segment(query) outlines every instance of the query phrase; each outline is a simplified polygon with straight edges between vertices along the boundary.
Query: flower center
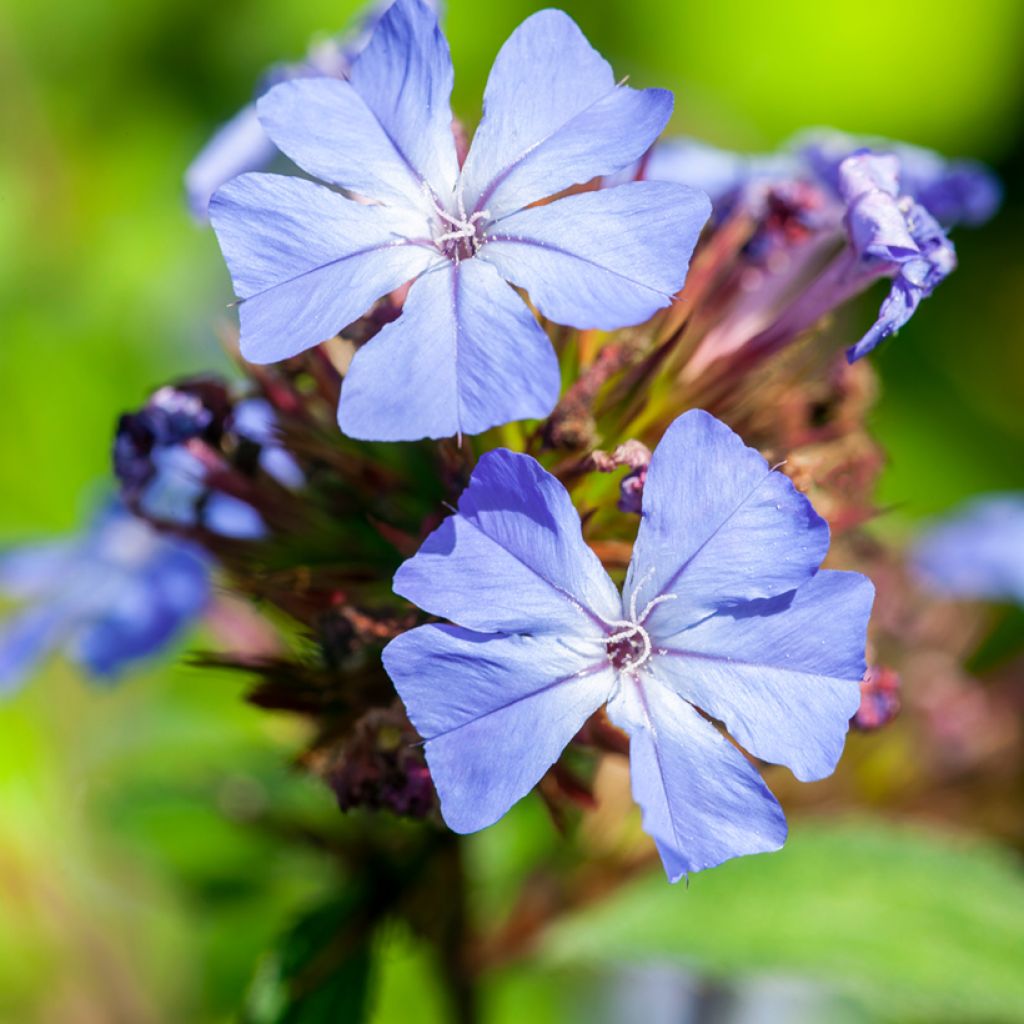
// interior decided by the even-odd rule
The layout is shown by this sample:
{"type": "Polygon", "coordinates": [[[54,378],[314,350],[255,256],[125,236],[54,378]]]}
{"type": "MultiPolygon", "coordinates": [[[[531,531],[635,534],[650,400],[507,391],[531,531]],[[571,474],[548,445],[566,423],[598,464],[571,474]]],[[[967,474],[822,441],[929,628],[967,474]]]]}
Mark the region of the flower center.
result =
{"type": "Polygon", "coordinates": [[[622,630],[608,637],[605,642],[609,661],[616,670],[628,672],[640,668],[650,659],[653,649],[649,633],[640,623],[624,623],[622,630]]]}
{"type": "Polygon", "coordinates": [[[642,610],[638,610],[639,592],[654,574],[652,569],[634,587],[629,603],[629,618],[605,623],[612,632],[601,639],[605,646],[609,664],[619,672],[634,672],[650,661],[655,651],[651,636],[644,624],[652,611],[660,604],[677,599],[677,594],[661,594],[650,600],[642,610]]]}
{"type": "Polygon", "coordinates": [[[460,193],[458,213],[454,214],[445,209],[435,197],[431,196],[431,201],[434,208],[435,222],[433,237],[434,244],[441,253],[456,263],[476,255],[484,240],[484,225],[491,215],[488,210],[480,210],[467,215],[460,193]]]}

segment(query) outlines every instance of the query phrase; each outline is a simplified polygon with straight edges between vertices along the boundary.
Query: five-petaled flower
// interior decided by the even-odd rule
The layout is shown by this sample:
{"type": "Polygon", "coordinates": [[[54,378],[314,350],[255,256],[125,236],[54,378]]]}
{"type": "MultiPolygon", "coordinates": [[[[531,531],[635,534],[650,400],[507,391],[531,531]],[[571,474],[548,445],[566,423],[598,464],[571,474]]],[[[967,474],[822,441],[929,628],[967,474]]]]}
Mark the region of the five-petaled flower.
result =
{"type": "Polygon", "coordinates": [[[261,124],[282,153],[330,187],[296,177],[244,174],[216,192],[209,211],[240,300],[241,353],[252,362],[279,361],[326,340],[365,313],[374,301],[412,280],[402,314],[357,352],[344,381],[338,423],[351,436],[382,441],[476,433],[511,420],[548,415],[561,386],[557,360],[544,329],[508,283],[523,289],[545,318],[577,328],[613,329],[642,322],[670,302],[685,280],[689,258],[711,207],[702,192],[674,183],[637,182],[536,203],[630,164],[651,146],[671,114],[672,94],[658,89],[635,90],[616,83],[611,69],[565,13],[547,9],[529,18],[513,33],[496,58],[485,93],[485,114],[460,168],[449,101],[453,78],[450,54],[433,12],[419,0],[398,0],[383,18],[346,80],[307,78],[278,84],[258,101],[261,124]]]}
{"type": "Polygon", "coordinates": [[[629,735],[633,793],[672,880],[738,855],[778,849],[787,830],[781,809],[749,761],[711,723],[722,721],[740,746],[763,760],[787,765],[801,781],[827,777],[839,759],[850,717],[858,710],[872,585],[857,573],[818,570],[829,543],[828,527],[794,486],[722,423],[700,410],[676,419],[653,454],[646,479],[640,529],[622,596],[582,537],[580,520],[564,487],[530,457],[500,449],[482,456],[457,508],[396,573],[394,589],[427,611],[458,625],[427,624],[397,637],[384,651],[384,663],[421,735],[446,822],[459,833],[490,826],[533,787],[598,707],[629,735]]]}

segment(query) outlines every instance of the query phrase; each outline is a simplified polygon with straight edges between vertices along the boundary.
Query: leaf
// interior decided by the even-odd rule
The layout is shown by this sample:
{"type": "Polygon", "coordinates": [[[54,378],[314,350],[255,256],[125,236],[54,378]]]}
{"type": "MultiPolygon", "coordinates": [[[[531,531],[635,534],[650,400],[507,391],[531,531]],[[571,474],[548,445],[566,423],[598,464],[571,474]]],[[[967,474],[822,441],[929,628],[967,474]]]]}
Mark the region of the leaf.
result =
{"type": "Polygon", "coordinates": [[[866,819],[835,824],[800,824],[781,853],[735,860],[715,870],[693,876],[688,889],[669,887],[660,874],[647,877],[551,928],[538,955],[549,966],[676,960],[691,970],[721,978],[768,972],[798,974],[821,981],[902,1022],[911,1020],[1024,1021],[1024,872],[1007,852],[991,844],[961,841],[937,831],[892,826],[866,819]]]}
{"type": "Polygon", "coordinates": [[[373,934],[355,899],[343,899],[308,913],[284,937],[278,947],[263,959],[251,984],[242,1018],[244,1024],[354,1024],[367,1018],[372,958],[371,945],[373,934]]]}

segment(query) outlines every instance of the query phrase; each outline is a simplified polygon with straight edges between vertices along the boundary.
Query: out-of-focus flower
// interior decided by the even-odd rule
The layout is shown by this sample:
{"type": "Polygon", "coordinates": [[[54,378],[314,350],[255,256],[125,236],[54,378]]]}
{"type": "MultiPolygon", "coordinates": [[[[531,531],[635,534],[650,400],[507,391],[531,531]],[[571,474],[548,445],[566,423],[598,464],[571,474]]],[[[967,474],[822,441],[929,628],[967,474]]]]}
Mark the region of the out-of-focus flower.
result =
{"type": "Polygon", "coordinates": [[[529,457],[498,449],[481,457],[458,508],[396,573],[394,589],[424,609],[459,625],[425,625],[399,636],[384,649],[384,663],[421,735],[445,820],[458,833],[491,825],[534,786],[598,707],[629,735],[633,793],[672,880],[738,855],[777,849],[787,834],[783,812],[750,763],[708,721],[721,719],[739,744],[759,758],[788,765],[802,781],[830,775],[841,753],[849,722],[858,707],[872,585],[859,574],[818,570],[829,544],[827,527],[799,492],[726,426],[700,410],[676,419],[652,456],[644,489],[641,525],[622,596],[582,538],[579,519],[563,486],[529,457]]]}
{"type": "Polygon", "coordinates": [[[566,197],[539,207],[530,204],[628,164],[646,151],[671,115],[672,95],[660,89],[634,90],[616,83],[610,66],[591,48],[573,21],[560,11],[543,11],[525,20],[498,54],[487,85],[484,116],[460,170],[449,102],[453,76],[449,50],[433,12],[417,0],[398,0],[383,17],[346,81],[323,78],[291,80],[271,89],[257,104],[262,125],[280,149],[306,171],[349,194],[298,178],[245,174],[219,189],[210,206],[211,217],[240,299],[241,351],[253,363],[277,362],[326,340],[364,314],[374,301],[412,280],[402,314],[357,351],[345,378],[339,412],[340,428],[351,436],[382,441],[474,434],[511,420],[544,416],[554,407],[560,384],[557,358],[543,329],[507,282],[525,289],[544,317],[576,327],[612,329],[641,322],[670,302],[685,280],[689,258],[710,208],[699,191],[674,184],[642,182],[566,197]]]}
{"type": "Polygon", "coordinates": [[[68,540],[16,548],[0,555],[0,593],[20,605],[0,626],[0,695],[16,689],[47,654],[58,649],[96,678],[115,678],[127,665],[165,649],[206,607],[210,598],[209,567],[198,547],[164,536],[117,504],[112,504],[79,536],[68,540]]]}
{"type": "Polygon", "coordinates": [[[912,563],[922,581],[933,590],[952,597],[1024,603],[1024,495],[1013,493],[987,495],[974,499],[929,529],[914,545],[911,554],[912,563]]]}
{"type": "MultiPolygon", "coordinates": [[[[353,62],[366,45],[376,25],[393,0],[380,0],[365,12],[354,27],[334,38],[314,43],[304,61],[275,65],[261,77],[254,99],[219,128],[188,167],[185,176],[186,195],[193,214],[200,220],[207,220],[210,198],[219,187],[242,173],[267,169],[279,154],[260,123],[255,100],[275,84],[296,78],[317,77],[344,78],[348,76],[353,62]]],[[[436,11],[438,5],[431,0],[422,0],[436,11]]]]}

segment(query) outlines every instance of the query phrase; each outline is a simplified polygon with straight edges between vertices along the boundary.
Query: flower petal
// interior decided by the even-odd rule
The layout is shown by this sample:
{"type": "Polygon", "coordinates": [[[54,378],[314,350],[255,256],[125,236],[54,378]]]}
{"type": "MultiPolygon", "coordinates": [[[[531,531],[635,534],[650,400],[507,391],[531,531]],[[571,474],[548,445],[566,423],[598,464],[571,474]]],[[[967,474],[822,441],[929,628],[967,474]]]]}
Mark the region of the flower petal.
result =
{"type": "Polygon", "coordinates": [[[453,132],[450,99],[454,76],[449,46],[439,27],[435,9],[421,0],[397,0],[378,23],[368,44],[353,66],[350,77],[351,82],[403,157],[441,198],[451,197],[458,174],[458,163],[453,132]]]}
{"type": "Polygon", "coordinates": [[[216,193],[210,205],[211,220],[231,273],[236,294],[243,300],[240,309],[242,355],[251,362],[266,363],[290,357],[329,338],[366,312],[375,300],[417,275],[440,257],[434,249],[409,242],[409,236],[427,229],[406,213],[353,202],[321,186],[299,178],[249,173],[235,179],[216,193]]]}
{"type": "Polygon", "coordinates": [[[68,612],[60,603],[49,605],[40,605],[28,608],[0,624],[0,697],[13,693],[34,670],[40,660],[54,648],[67,624],[68,612]]]}
{"type": "Polygon", "coordinates": [[[208,604],[210,591],[207,568],[197,553],[180,546],[163,544],[151,562],[136,577],[126,576],[109,596],[101,609],[82,624],[73,641],[73,654],[93,676],[112,678],[133,661],[156,653],[172,641],[208,604]]]}
{"type": "Polygon", "coordinates": [[[733,737],[746,749],[763,760],[787,765],[802,782],[830,776],[841,754],[850,719],[860,703],[860,682],[866,668],[864,654],[866,628],[874,592],[870,581],[856,573],[822,571],[792,594],[722,612],[671,639],[654,638],[656,672],[683,697],[726,725],[733,737]]]}
{"type": "Polygon", "coordinates": [[[702,410],[690,410],[672,423],[652,456],[644,488],[643,513],[624,593],[640,610],[655,596],[673,594],[677,596],[654,607],[647,622],[652,635],[671,636],[724,606],[781,595],[805,583],[816,571],[828,549],[829,527],[787,477],[770,469],[764,458],[724,424],[702,410]]]}
{"type": "Polygon", "coordinates": [[[242,173],[264,169],[278,152],[260,124],[255,103],[250,103],[219,128],[188,167],[184,180],[187,197],[193,216],[206,221],[210,200],[215,191],[229,180],[242,173]]]}
{"type": "Polygon", "coordinates": [[[642,322],[670,302],[685,280],[690,256],[710,212],[710,203],[704,193],[676,184],[640,182],[564,198],[548,205],[527,209],[506,218],[489,230],[479,256],[496,266],[503,277],[526,289],[540,311],[555,322],[581,328],[613,329],[642,322]]]}
{"type": "Polygon", "coordinates": [[[23,600],[42,597],[52,588],[60,588],[62,581],[66,581],[68,572],[74,561],[74,544],[68,540],[20,546],[0,553],[0,592],[6,597],[23,600]]]}
{"type": "Polygon", "coordinates": [[[458,170],[449,99],[454,80],[449,48],[438,26],[435,13],[418,0],[399,0],[389,9],[375,29],[370,42],[354,64],[348,80],[322,77],[296,79],[277,85],[257,101],[260,124],[279,149],[310,174],[371,199],[422,208],[431,189],[440,197],[452,196],[458,170]]]}
{"type": "Polygon", "coordinates": [[[660,682],[648,676],[642,679],[626,680],[608,706],[609,719],[629,734],[631,782],[634,799],[643,811],[643,829],[654,838],[670,881],[676,882],[687,873],[712,867],[732,857],[775,850],[783,846],[787,827],[780,807],[751,764],[688,704],[660,682]]]}
{"type": "Polygon", "coordinates": [[[672,110],[672,95],[666,91],[653,89],[639,91],[616,85],[611,67],[590,45],[574,22],[562,11],[544,10],[526,19],[509,37],[495,60],[486,89],[483,117],[462,170],[465,203],[474,210],[487,209],[496,218],[578,183],[616,171],[642,155],[665,126],[672,110]]]}
{"type": "Polygon", "coordinates": [[[560,383],[557,360],[547,337],[526,305],[489,265],[474,257],[459,264],[448,263],[416,280],[409,292],[402,315],[357,352],[345,379],[339,410],[340,428],[350,436],[363,439],[395,441],[473,434],[513,420],[546,416],[557,401],[560,383]]]}
{"type": "Polygon", "coordinates": [[[424,542],[418,553],[398,568],[393,589],[428,612],[445,617],[473,630],[598,637],[606,632],[600,620],[618,618],[619,594],[600,562],[582,538],[580,519],[564,486],[529,456],[500,449],[482,455],[460,500],[457,514],[446,519],[424,542]]]}
{"type": "Polygon", "coordinates": [[[589,717],[606,700],[615,680],[597,653],[575,654],[555,639],[524,636],[490,636],[442,625],[427,625],[398,636],[383,652],[384,664],[408,710],[411,721],[426,740],[425,755],[440,798],[444,820],[456,833],[474,832],[493,823],[532,789],[589,717]]]}

